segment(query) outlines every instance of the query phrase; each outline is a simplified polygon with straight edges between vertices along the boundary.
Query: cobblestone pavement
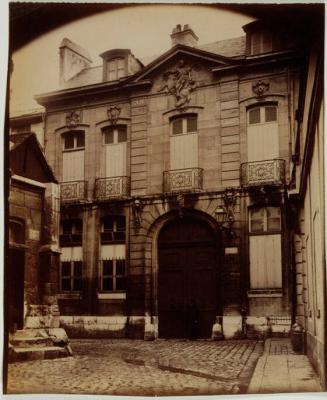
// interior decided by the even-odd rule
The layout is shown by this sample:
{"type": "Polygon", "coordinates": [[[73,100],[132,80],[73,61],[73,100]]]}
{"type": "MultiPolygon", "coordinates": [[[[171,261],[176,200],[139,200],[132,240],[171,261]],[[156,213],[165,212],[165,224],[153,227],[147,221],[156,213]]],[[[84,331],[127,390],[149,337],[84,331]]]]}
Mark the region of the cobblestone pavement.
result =
{"type": "Polygon", "coordinates": [[[259,342],[248,340],[214,342],[210,341],[160,340],[149,342],[134,340],[87,340],[74,340],[70,341],[75,357],[51,360],[35,361],[10,364],[8,374],[8,394],[21,393],[94,394],[159,396],[176,395],[200,395],[238,393],[245,392],[257,360],[262,353],[263,345],[259,342]],[[170,367],[170,360],[176,361],[172,364],[181,366],[178,372],[170,367]],[[210,374],[200,374],[204,371],[215,372],[214,376],[210,378],[210,374]],[[188,365],[188,372],[184,370],[184,365],[188,365]],[[164,360],[160,365],[160,360],[164,360]]]}

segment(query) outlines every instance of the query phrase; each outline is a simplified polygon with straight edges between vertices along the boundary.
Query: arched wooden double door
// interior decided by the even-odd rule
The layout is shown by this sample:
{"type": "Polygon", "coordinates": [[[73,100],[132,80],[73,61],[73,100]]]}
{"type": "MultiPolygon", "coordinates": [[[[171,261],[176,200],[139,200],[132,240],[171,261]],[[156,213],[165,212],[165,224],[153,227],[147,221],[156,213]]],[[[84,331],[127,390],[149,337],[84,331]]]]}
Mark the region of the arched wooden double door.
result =
{"type": "Polygon", "coordinates": [[[162,229],[159,235],[158,242],[159,269],[158,274],[158,305],[159,327],[159,337],[168,338],[184,338],[188,337],[209,338],[217,314],[218,304],[218,271],[215,236],[208,225],[200,220],[185,217],[166,224],[162,229]]]}

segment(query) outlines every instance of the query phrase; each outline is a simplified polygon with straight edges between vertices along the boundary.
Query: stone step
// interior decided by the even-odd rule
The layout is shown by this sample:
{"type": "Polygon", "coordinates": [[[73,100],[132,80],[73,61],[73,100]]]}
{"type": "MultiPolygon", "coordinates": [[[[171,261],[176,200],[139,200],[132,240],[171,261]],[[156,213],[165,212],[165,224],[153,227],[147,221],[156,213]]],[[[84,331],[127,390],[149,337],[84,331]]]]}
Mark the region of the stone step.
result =
{"type": "Polygon", "coordinates": [[[42,329],[24,329],[22,330],[17,330],[12,334],[10,334],[10,340],[14,339],[18,339],[23,338],[23,339],[28,338],[32,338],[46,336],[46,334],[42,335],[42,333],[41,335],[42,329]]]}
{"type": "Polygon", "coordinates": [[[53,345],[53,342],[50,337],[21,337],[17,338],[15,335],[11,340],[10,338],[10,343],[16,348],[45,347],[49,347],[53,345]]]}
{"type": "Polygon", "coordinates": [[[52,359],[66,357],[71,356],[71,351],[69,347],[45,346],[47,347],[36,347],[16,348],[12,349],[9,353],[9,362],[13,362],[28,361],[37,360],[52,359]]]}

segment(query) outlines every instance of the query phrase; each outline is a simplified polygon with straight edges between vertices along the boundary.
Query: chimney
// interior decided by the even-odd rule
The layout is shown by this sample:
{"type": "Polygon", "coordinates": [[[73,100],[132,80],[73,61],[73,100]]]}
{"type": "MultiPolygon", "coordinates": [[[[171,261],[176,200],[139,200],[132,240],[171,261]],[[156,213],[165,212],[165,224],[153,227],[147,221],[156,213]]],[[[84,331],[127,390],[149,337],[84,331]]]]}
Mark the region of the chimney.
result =
{"type": "Polygon", "coordinates": [[[192,47],[196,47],[198,41],[198,37],[195,34],[193,30],[188,24],[184,25],[183,29],[182,30],[182,25],[178,24],[173,30],[172,34],[170,35],[171,37],[172,43],[172,47],[178,44],[180,44],[192,47]]]}
{"type": "Polygon", "coordinates": [[[92,61],[90,56],[88,52],[84,49],[78,45],[64,37],[59,48],[60,60],[60,73],[59,71],[60,85],[77,75],[81,71],[86,68],[89,67],[92,61]]]}

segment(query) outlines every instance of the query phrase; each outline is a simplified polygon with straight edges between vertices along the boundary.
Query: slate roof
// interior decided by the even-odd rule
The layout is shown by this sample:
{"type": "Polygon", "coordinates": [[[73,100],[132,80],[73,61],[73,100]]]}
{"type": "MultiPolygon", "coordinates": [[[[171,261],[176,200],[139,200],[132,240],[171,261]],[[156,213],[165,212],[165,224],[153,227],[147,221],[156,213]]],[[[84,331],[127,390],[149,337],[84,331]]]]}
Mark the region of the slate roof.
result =
{"type": "MultiPolygon", "coordinates": [[[[197,49],[202,50],[226,57],[239,57],[245,55],[245,36],[233,38],[202,45],[196,47],[197,49]]],[[[102,65],[96,66],[87,68],[83,70],[73,78],[66,82],[62,85],[61,89],[67,89],[90,85],[100,83],[104,80],[103,79],[102,65]]],[[[147,57],[139,60],[146,66],[148,65],[161,55],[154,55],[147,57]]]]}

